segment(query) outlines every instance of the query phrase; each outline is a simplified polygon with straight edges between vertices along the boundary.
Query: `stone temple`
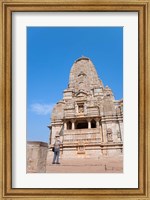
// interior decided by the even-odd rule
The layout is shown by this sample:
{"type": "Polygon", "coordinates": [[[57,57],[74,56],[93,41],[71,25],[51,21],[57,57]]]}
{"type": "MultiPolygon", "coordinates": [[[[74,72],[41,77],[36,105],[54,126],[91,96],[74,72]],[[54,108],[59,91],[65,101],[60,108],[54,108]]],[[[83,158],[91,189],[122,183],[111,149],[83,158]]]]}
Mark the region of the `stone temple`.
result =
{"type": "Polygon", "coordinates": [[[51,146],[54,142],[56,136],[58,133],[63,144],[61,150],[61,159],[78,158],[98,158],[104,156],[112,156],[121,155],[123,152],[123,100],[115,100],[112,90],[108,86],[104,86],[101,79],[99,78],[95,68],[92,62],[89,58],[85,57],[81,57],[74,62],[72,67],[70,73],[68,88],[64,90],[63,94],[63,98],[54,106],[51,116],[51,123],[49,126],[50,132],[48,157],[47,158],[48,162],[51,162],[53,154],[51,150],[51,146]]]}

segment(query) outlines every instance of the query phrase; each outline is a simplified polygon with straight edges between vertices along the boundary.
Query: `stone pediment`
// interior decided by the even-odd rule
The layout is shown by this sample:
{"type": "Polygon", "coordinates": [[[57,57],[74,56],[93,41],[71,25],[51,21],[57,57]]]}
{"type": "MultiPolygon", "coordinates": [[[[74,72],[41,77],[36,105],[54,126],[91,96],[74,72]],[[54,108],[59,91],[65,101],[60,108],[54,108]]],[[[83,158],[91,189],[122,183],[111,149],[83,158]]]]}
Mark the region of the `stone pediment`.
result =
{"type": "Polygon", "coordinates": [[[83,91],[78,91],[80,92],[77,92],[75,96],[78,97],[87,97],[87,93],[83,91]]]}

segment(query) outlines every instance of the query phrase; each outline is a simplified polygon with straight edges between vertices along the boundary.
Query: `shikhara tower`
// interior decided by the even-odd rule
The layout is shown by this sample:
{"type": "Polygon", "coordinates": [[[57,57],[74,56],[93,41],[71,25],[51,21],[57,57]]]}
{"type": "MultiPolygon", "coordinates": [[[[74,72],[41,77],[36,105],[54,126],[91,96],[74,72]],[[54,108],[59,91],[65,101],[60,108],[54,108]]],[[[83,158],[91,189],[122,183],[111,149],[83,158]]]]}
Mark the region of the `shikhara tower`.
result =
{"type": "MultiPolygon", "coordinates": [[[[102,80],[99,79],[98,75],[94,66],[90,59],[86,57],[81,57],[75,61],[71,69],[68,87],[63,93],[63,99],[61,100],[54,106],[51,117],[50,132],[50,146],[54,143],[55,135],[59,134],[63,144],[61,151],[61,156],[65,159],[78,157],[93,158],[108,155],[121,155],[123,151],[123,100],[115,100],[112,91],[108,86],[104,87],[102,80]]],[[[49,150],[48,157],[51,157],[51,147],[49,150]]]]}

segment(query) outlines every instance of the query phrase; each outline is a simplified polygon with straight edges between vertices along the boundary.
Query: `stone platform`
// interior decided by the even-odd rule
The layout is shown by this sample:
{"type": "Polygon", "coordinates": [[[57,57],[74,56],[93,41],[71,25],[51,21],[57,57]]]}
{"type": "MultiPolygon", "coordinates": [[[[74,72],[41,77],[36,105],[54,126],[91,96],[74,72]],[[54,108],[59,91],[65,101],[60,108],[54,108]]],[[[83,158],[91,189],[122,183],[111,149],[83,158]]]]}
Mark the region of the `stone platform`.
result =
{"type": "Polygon", "coordinates": [[[47,164],[46,173],[123,173],[123,156],[120,156],[116,157],[105,157],[97,159],[72,159],[60,160],[60,164],[53,164],[51,163],[47,164]]]}

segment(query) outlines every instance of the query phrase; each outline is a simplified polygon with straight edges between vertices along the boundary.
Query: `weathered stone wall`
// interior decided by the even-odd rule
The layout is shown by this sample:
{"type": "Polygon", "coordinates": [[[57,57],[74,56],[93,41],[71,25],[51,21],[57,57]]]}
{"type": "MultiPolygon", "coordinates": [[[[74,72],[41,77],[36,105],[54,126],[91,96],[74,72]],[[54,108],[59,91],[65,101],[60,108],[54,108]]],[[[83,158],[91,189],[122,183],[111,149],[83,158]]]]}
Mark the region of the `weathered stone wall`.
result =
{"type": "Polygon", "coordinates": [[[37,173],[35,172],[41,173],[45,173],[46,171],[46,163],[48,148],[48,144],[43,142],[39,142],[33,141],[34,142],[28,141],[27,144],[27,159],[26,157],[27,165],[27,173],[37,173]]]}

